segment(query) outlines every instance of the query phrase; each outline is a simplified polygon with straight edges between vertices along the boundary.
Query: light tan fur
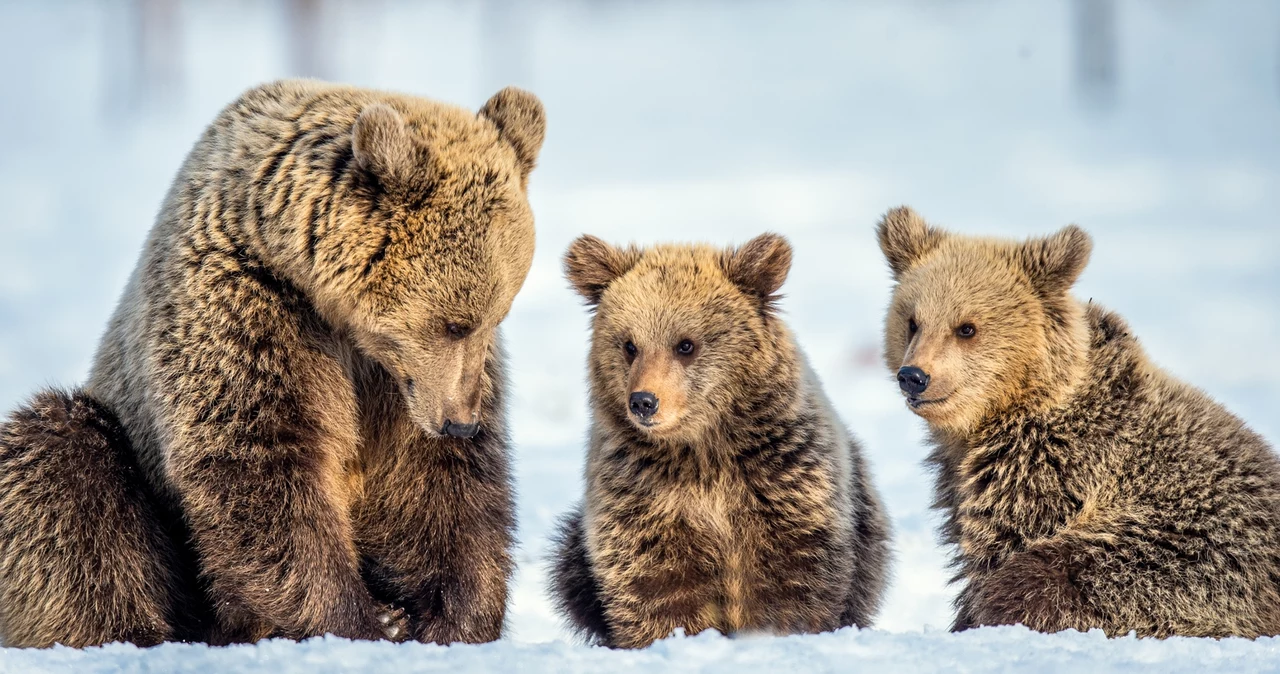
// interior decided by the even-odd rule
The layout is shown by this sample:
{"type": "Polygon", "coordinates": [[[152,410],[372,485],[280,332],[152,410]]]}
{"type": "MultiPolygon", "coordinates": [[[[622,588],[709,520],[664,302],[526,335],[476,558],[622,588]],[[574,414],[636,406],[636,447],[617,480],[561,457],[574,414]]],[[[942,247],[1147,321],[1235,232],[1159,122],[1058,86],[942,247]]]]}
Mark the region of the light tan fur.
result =
{"type": "Polygon", "coordinates": [[[1088,261],[1092,244],[1083,230],[1071,225],[1048,237],[1014,241],[956,235],[931,226],[905,206],[888,212],[878,226],[878,236],[896,283],[885,326],[885,359],[890,370],[915,367],[930,377],[923,391],[905,390],[909,407],[928,422],[934,448],[928,461],[936,471],[936,506],[944,512],[943,540],[955,547],[960,590],[955,628],[1018,623],[1043,631],[1102,629],[1112,635],[1256,636],[1280,633],[1280,462],[1266,442],[1218,403],[1152,364],[1121,318],[1095,305],[1078,302],[1068,292],[1088,261]]]}
{"type": "Polygon", "coordinates": [[[584,506],[565,518],[553,578],[557,602],[575,627],[595,642],[621,647],[643,647],[681,627],[689,634],[712,628],[727,634],[815,632],[852,624],[869,625],[877,610],[887,574],[889,528],[858,446],[850,439],[773,305],[790,266],[791,247],[777,235],[763,235],[736,249],[681,245],[618,249],[588,235],[576,240],[566,255],[566,276],[594,308],[590,371],[592,420],[584,506]],[[657,412],[648,417],[628,411],[633,393],[655,396],[657,412]]]}

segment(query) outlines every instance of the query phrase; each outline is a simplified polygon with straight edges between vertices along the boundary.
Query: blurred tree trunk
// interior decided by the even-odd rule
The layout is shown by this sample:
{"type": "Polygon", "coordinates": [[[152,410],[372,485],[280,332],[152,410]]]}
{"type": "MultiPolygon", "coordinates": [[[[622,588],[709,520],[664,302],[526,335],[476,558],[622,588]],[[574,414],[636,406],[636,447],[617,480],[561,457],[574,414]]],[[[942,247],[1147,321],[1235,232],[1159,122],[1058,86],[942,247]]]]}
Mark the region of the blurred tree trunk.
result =
{"type": "Polygon", "coordinates": [[[327,78],[331,76],[329,59],[332,49],[326,32],[324,0],[287,0],[287,24],[290,73],[304,77],[327,78]]]}
{"type": "Polygon", "coordinates": [[[1117,94],[1117,48],[1116,9],[1114,0],[1073,0],[1073,43],[1075,51],[1075,66],[1074,79],[1077,98],[1087,106],[1102,109],[1110,109],[1115,105],[1117,94]]]}
{"type": "Polygon", "coordinates": [[[481,78],[485,96],[509,84],[532,88],[532,37],[533,33],[531,3],[527,0],[485,0],[481,5],[480,15],[481,31],[481,78]]]}
{"type": "Polygon", "coordinates": [[[106,43],[110,52],[107,57],[110,107],[127,115],[148,107],[172,102],[181,92],[183,73],[181,54],[182,48],[180,14],[177,0],[134,0],[116,5],[124,15],[110,30],[106,43]]]}

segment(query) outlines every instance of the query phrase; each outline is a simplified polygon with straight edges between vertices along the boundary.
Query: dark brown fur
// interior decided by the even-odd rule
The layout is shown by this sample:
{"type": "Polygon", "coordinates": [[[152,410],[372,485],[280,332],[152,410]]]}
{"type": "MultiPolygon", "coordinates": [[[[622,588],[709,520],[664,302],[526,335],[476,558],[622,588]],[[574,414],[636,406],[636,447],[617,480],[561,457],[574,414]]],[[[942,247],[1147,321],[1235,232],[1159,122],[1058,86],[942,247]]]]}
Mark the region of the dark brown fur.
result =
{"type": "Polygon", "coordinates": [[[525,190],[543,136],[542,105],[524,91],[504,89],[477,114],[419,98],[297,80],[252,89],[222,112],[193,149],[174,184],[100,348],[86,390],[72,399],[74,416],[51,413],[64,399],[45,393],[4,427],[0,452],[10,458],[0,509],[4,529],[16,533],[0,562],[6,644],[28,646],[181,638],[229,641],[320,635],[474,642],[498,639],[504,622],[513,520],[503,396],[505,381],[498,327],[530,268],[534,233],[525,190]],[[34,598],[28,590],[79,578],[97,558],[104,567],[94,583],[34,598]],[[202,585],[182,589],[174,556],[196,559],[202,585]],[[179,622],[212,609],[216,619],[205,632],[183,634],[179,622]],[[441,434],[453,424],[480,423],[470,440],[441,434]],[[69,551],[59,558],[40,553],[32,542],[69,551]],[[138,579],[123,572],[124,559],[146,572],[138,579]],[[115,504],[105,521],[89,503],[115,504]]]}
{"type": "Polygon", "coordinates": [[[934,448],[928,461],[936,471],[936,506],[944,512],[943,541],[956,546],[960,590],[955,628],[1020,623],[1041,631],[1100,628],[1109,634],[1255,637],[1280,633],[1280,462],[1266,442],[1215,401],[1153,365],[1120,317],[1097,306],[1079,303],[1067,293],[1089,258],[1089,238],[1072,226],[1049,238],[1017,242],[958,236],[929,226],[907,208],[892,210],[879,225],[880,240],[897,282],[886,330],[886,358],[893,371],[903,364],[921,367],[934,377],[921,399],[913,408],[929,422],[934,448]],[[967,322],[977,327],[973,338],[957,338],[955,329],[967,322]]]}
{"type": "Polygon", "coordinates": [[[574,628],[594,642],[616,647],[643,647],[681,627],[690,634],[701,631],[789,633],[825,631],[848,625],[871,625],[887,579],[889,529],[859,447],[847,434],[772,304],[790,266],[790,247],[780,236],[764,235],[733,251],[700,246],[661,246],[646,250],[614,248],[591,236],[578,239],[566,254],[566,274],[595,310],[590,366],[592,422],[584,506],[567,516],[558,535],[552,582],[556,601],[574,628]],[[638,391],[656,392],[660,408],[645,425],[628,412],[629,395],[638,391]],[[686,338],[697,346],[692,354],[681,355],[676,348],[686,338]],[[638,348],[630,357],[623,347],[629,340],[638,348]]]}
{"type": "Polygon", "coordinates": [[[124,432],[111,412],[81,392],[42,391],[0,428],[0,492],[10,497],[0,500],[0,577],[24,576],[26,583],[0,583],[0,629],[7,643],[26,644],[45,640],[49,634],[61,634],[61,643],[83,645],[123,639],[144,646],[204,633],[209,616],[198,611],[178,614],[178,606],[196,606],[195,562],[175,542],[182,537],[180,522],[169,513],[162,513],[152,490],[136,466],[124,432]],[[48,523],[68,523],[89,518],[102,536],[67,536],[55,526],[42,526],[29,518],[34,510],[48,523]]]}

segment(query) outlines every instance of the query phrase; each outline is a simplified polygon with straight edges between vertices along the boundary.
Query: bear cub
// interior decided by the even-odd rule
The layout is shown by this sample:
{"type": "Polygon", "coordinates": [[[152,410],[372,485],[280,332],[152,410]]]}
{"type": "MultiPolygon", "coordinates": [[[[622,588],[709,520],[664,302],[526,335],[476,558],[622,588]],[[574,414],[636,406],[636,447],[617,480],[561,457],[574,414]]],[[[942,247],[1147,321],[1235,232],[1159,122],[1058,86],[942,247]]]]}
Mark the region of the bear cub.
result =
{"type": "Polygon", "coordinates": [[[851,625],[870,626],[880,604],[889,562],[889,526],[860,449],[836,415],[774,304],[791,263],[791,248],[783,237],[767,233],[734,250],[700,245],[615,248],[590,235],[575,240],[565,256],[566,276],[593,309],[589,373],[592,420],[587,461],[585,503],[564,518],[556,541],[552,580],[554,599],[573,627],[592,642],[612,647],[642,648],[682,627],[689,635],[713,628],[725,634],[820,632],[851,625]]]}
{"type": "Polygon", "coordinates": [[[1069,291],[1088,261],[1092,243],[1087,233],[1071,225],[1051,236],[1022,242],[961,236],[930,226],[908,207],[886,213],[878,227],[879,241],[896,283],[885,327],[885,354],[912,411],[928,422],[933,449],[928,460],[936,472],[936,505],[945,515],[942,538],[957,549],[958,579],[966,582],[956,601],[956,628],[1020,623],[1039,631],[1103,629],[1109,635],[1255,636],[1280,634],[1280,462],[1266,442],[1217,402],[1154,365],[1119,315],[1072,297],[1069,291]]]}

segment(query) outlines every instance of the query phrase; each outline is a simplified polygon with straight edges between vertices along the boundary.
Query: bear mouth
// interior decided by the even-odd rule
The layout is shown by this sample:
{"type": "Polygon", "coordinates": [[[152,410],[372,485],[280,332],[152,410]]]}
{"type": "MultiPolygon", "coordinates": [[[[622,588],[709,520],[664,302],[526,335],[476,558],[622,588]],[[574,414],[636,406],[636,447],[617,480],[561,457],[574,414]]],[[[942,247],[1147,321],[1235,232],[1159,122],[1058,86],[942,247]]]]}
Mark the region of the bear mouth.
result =
{"type": "Polygon", "coordinates": [[[908,396],[906,400],[908,405],[914,410],[918,410],[925,407],[942,403],[949,399],[949,396],[943,396],[931,399],[925,399],[912,396],[908,396]]]}
{"type": "Polygon", "coordinates": [[[633,423],[640,428],[646,431],[652,431],[662,425],[659,421],[652,419],[643,419],[632,415],[630,418],[633,423]]]}

